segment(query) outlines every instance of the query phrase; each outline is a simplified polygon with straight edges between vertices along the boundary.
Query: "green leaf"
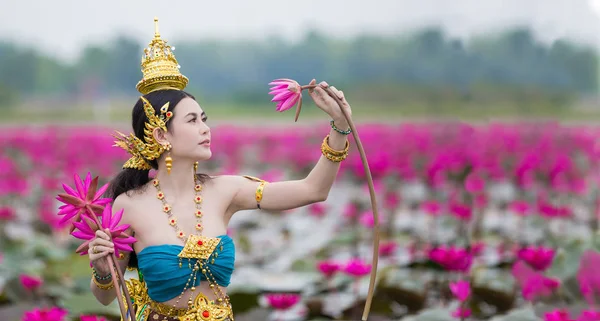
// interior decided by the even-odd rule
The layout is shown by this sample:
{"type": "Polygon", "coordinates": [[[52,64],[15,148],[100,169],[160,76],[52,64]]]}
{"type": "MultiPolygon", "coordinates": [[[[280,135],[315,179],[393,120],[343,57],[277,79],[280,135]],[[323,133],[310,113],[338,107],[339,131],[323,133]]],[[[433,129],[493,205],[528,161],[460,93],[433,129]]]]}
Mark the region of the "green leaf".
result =
{"type": "Polygon", "coordinates": [[[503,321],[542,321],[542,319],[538,317],[532,309],[528,308],[523,308],[525,309],[514,310],[501,319],[503,321]]]}
{"type": "Polygon", "coordinates": [[[64,299],[62,303],[65,309],[69,311],[71,315],[76,316],[83,314],[100,314],[109,315],[117,317],[120,313],[118,303],[115,299],[109,306],[105,306],[98,302],[92,293],[90,291],[70,296],[64,299]]]}

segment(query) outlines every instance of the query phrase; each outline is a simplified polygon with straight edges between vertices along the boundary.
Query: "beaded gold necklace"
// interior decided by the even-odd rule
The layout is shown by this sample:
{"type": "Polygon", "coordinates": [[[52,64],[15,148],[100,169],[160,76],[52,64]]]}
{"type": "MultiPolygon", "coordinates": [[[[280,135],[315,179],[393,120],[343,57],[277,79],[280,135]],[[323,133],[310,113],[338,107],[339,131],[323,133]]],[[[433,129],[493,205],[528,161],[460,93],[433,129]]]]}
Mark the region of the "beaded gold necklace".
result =
{"type": "MultiPolygon", "coordinates": [[[[178,255],[180,269],[182,266],[182,260],[187,259],[189,267],[192,271],[180,295],[171,309],[171,313],[175,310],[177,310],[177,306],[188,288],[193,292],[195,291],[195,286],[199,270],[204,275],[215,295],[219,304],[225,303],[226,309],[219,305],[211,304],[204,295],[198,295],[194,300],[191,296],[188,301],[188,311],[182,320],[195,320],[199,315],[202,320],[234,320],[231,311],[231,305],[228,296],[222,291],[215,278],[208,266],[209,261],[212,257],[212,264],[218,255],[215,251],[221,240],[218,238],[213,238],[192,234],[188,236],[183,249],[178,255]],[[195,262],[192,268],[193,259],[195,262]]],[[[187,235],[177,226],[177,219],[172,212],[172,208],[166,201],[165,196],[160,187],[159,180],[155,178],[153,184],[157,190],[157,198],[163,202],[163,211],[169,216],[169,223],[176,231],[178,237],[182,239],[187,235]]],[[[200,234],[203,229],[201,205],[202,199],[200,194],[202,187],[197,180],[196,175],[194,175],[195,189],[194,201],[196,205],[195,215],[197,220],[196,229],[200,234]]]]}
{"type": "MultiPolygon", "coordinates": [[[[172,211],[172,207],[168,204],[163,193],[160,188],[159,180],[156,177],[153,181],[153,185],[156,187],[157,191],[156,197],[163,202],[163,211],[168,215],[169,219],[169,224],[175,228],[178,237],[182,239],[185,238],[185,233],[178,227],[177,223],[177,219],[174,215],[172,211]]],[[[196,206],[195,215],[197,220],[196,227],[195,225],[196,230],[201,232],[203,230],[201,206],[202,200],[200,193],[203,187],[194,179],[196,183],[194,189],[195,190],[194,201],[196,206]]]]}

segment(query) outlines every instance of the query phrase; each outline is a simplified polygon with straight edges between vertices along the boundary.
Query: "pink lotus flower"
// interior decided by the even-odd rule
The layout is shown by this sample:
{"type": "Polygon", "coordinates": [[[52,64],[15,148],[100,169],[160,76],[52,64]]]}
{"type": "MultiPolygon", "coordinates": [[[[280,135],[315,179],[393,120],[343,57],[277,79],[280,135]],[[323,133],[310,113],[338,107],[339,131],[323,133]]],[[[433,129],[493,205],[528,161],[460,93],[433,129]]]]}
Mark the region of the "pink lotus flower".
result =
{"type": "Polygon", "coordinates": [[[580,290],[589,305],[595,305],[597,296],[600,295],[600,276],[597,272],[597,267],[600,266],[600,253],[590,250],[586,250],[582,256],[580,263],[579,269],[576,276],[577,282],[579,284],[580,290]]]}
{"type": "Polygon", "coordinates": [[[472,263],[473,257],[471,253],[467,250],[463,248],[452,246],[448,247],[443,245],[434,249],[429,252],[429,256],[430,260],[439,264],[445,269],[449,271],[465,272],[469,271],[472,263]]]}
{"type": "Polygon", "coordinates": [[[523,297],[528,301],[532,301],[539,297],[544,297],[549,295],[560,286],[560,282],[556,279],[547,277],[543,274],[534,270],[523,261],[517,261],[512,268],[512,274],[521,288],[523,297]]]}
{"type": "Polygon", "coordinates": [[[454,216],[458,219],[462,221],[469,221],[472,217],[472,209],[468,205],[459,203],[457,202],[452,202],[450,205],[450,210],[453,215],[454,216]]]}
{"type": "Polygon", "coordinates": [[[521,201],[517,200],[510,203],[509,207],[511,211],[520,216],[525,216],[531,213],[531,206],[525,201],[521,201]]]}
{"type": "Polygon", "coordinates": [[[472,173],[467,176],[467,177],[465,181],[465,189],[469,192],[474,194],[483,192],[485,188],[485,182],[483,178],[477,173],[472,173]]]}
{"type": "MultiPolygon", "coordinates": [[[[64,215],[59,224],[66,222],[74,218],[74,222],[79,222],[81,219],[81,215],[90,209],[97,214],[103,213],[102,212],[104,205],[109,204],[112,200],[108,198],[101,198],[102,194],[107,190],[108,184],[105,185],[98,190],[97,191],[98,177],[92,179],[90,171],[83,182],[80,177],[76,175],[74,175],[76,190],[63,183],[63,187],[67,194],[59,194],[57,199],[66,205],[61,206],[58,215],[64,215]]],[[[70,231],[72,232],[75,227],[71,227],[70,231]]]]}
{"type": "Polygon", "coordinates": [[[559,309],[561,310],[555,310],[550,312],[546,312],[544,315],[544,321],[575,321],[575,320],[571,318],[569,312],[565,310],[559,309]]]}
{"type": "Polygon", "coordinates": [[[433,216],[437,216],[441,213],[442,209],[442,205],[438,202],[434,200],[429,200],[431,201],[426,201],[421,204],[421,207],[424,212],[428,214],[433,216]]]}
{"type": "Polygon", "coordinates": [[[589,310],[582,310],[577,320],[578,321],[599,321],[600,319],[600,313],[599,311],[589,310]]]}
{"type": "Polygon", "coordinates": [[[361,215],[359,220],[361,224],[362,225],[367,228],[373,228],[374,224],[374,216],[372,211],[370,209],[369,211],[363,212],[361,215]]]}
{"type": "Polygon", "coordinates": [[[300,294],[294,294],[276,293],[274,294],[267,294],[266,297],[270,306],[277,310],[287,310],[297,304],[300,300],[300,294]]]}
{"type": "Polygon", "coordinates": [[[57,307],[54,307],[50,309],[36,309],[29,311],[25,312],[22,321],[64,321],[68,313],[68,311],[61,309],[57,307]]]}
{"type": "Polygon", "coordinates": [[[392,255],[396,250],[398,245],[395,241],[389,241],[387,242],[383,242],[380,244],[379,251],[379,255],[383,257],[387,257],[392,255]]]}
{"type": "Polygon", "coordinates": [[[32,291],[38,288],[43,284],[43,280],[41,278],[24,274],[19,275],[19,280],[21,284],[26,290],[31,291],[32,291]]]}
{"type": "Polygon", "coordinates": [[[342,266],[338,263],[334,261],[330,260],[325,260],[318,263],[317,267],[321,273],[322,274],[327,278],[331,278],[336,273],[342,269],[342,266]]]}
{"type": "Polygon", "coordinates": [[[103,317],[101,317],[93,315],[81,315],[80,320],[81,321],[109,321],[103,317]]]}
{"type": "Polygon", "coordinates": [[[389,192],[385,193],[384,207],[388,209],[394,209],[399,206],[400,202],[400,196],[395,192],[387,191],[389,192]]]}
{"type": "Polygon", "coordinates": [[[314,203],[310,205],[309,206],[309,212],[312,216],[319,217],[324,217],[327,212],[327,207],[322,203],[314,203]]]}
{"type": "Polygon", "coordinates": [[[459,319],[463,319],[467,318],[471,316],[471,310],[467,308],[459,307],[457,309],[452,312],[452,317],[459,319]]]}
{"type": "Polygon", "coordinates": [[[367,275],[371,272],[371,265],[364,262],[360,259],[357,258],[349,260],[343,268],[344,273],[354,277],[361,277],[367,275]]]}
{"type": "Polygon", "coordinates": [[[0,209],[0,220],[5,220],[7,221],[12,220],[16,218],[15,211],[10,207],[3,207],[1,208],[0,209]]]}
{"type": "MultiPolygon", "coordinates": [[[[104,208],[101,219],[102,228],[107,231],[114,244],[115,255],[118,256],[120,251],[133,251],[130,245],[136,242],[136,239],[123,232],[129,228],[128,224],[118,226],[123,214],[123,209],[116,212],[113,217],[112,210],[112,206],[108,203],[104,208]]],[[[88,251],[91,240],[95,238],[95,233],[100,227],[90,218],[86,215],[82,215],[83,221],[81,222],[75,222],[74,225],[78,230],[71,233],[74,237],[87,241],[77,248],[76,252],[82,255],[86,255],[88,251]]]]}
{"type": "Polygon", "coordinates": [[[345,207],[343,212],[343,216],[347,219],[351,219],[355,218],[358,214],[358,206],[353,202],[349,202],[351,203],[347,203],[345,207]]]}
{"type": "Polygon", "coordinates": [[[277,106],[276,110],[280,112],[286,111],[291,108],[298,103],[297,111],[300,111],[302,104],[302,96],[301,92],[302,88],[296,81],[289,79],[278,79],[269,83],[269,85],[274,86],[270,90],[269,94],[274,96],[271,102],[277,102],[277,106]]]}
{"type": "Polygon", "coordinates": [[[550,267],[553,261],[554,256],[555,252],[554,249],[541,246],[535,247],[530,246],[520,250],[517,255],[519,259],[523,260],[527,263],[533,268],[538,271],[543,271],[550,267]]]}
{"type": "Polygon", "coordinates": [[[450,289],[452,293],[459,301],[464,302],[470,295],[471,291],[469,282],[467,281],[461,280],[463,281],[451,282],[449,285],[450,289]]]}

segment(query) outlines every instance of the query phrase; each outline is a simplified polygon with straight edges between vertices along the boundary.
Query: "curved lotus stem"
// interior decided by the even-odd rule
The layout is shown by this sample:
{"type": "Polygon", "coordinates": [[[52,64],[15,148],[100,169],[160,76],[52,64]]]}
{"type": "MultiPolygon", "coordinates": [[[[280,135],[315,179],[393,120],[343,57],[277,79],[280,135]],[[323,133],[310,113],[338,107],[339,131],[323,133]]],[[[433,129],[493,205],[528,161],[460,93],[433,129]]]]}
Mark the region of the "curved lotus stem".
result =
{"type": "MultiPolygon", "coordinates": [[[[116,262],[118,262],[116,256],[113,252],[112,255],[106,257],[107,259],[113,281],[113,283],[116,278],[118,284],[114,287],[116,294],[116,298],[118,302],[121,314],[122,320],[127,320],[127,311],[128,309],[129,313],[129,318],[131,321],[135,321],[134,318],[135,312],[133,308],[129,293],[128,293],[123,273],[117,266],[116,262]],[[122,301],[121,288],[126,298],[127,305],[127,309],[126,311],[122,301]]],[[[96,214],[90,206],[86,204],[86,209],[88,213],[97,225],[101,227],[101,223],[96,214]]]]}
{"type": "MultiPolygon", "coordinates": [[[[356,128],[351,117],[343,107],[342,108],[343,103],[329,87],[325,88],[321,87],[337,102],[342,112],[350,127],[358,149],[365,172],[369,189],[371,205],[374,218],[373,235],[373,242],[372,267],[370,275],[370,279],[369,288],[362,317],[362,321],[366,321],[368,317],[373,297],[377,271],[380,235],[379,232],[379,218],[378,209],[373,181],[366,155],[356,128]]],[[[314,88],[319,85],[306,85],[301,87],[303,89],[314,88]]],[[[301,105],[298,105],[296,112],[296,121],[299,116],[301,105]]]]}

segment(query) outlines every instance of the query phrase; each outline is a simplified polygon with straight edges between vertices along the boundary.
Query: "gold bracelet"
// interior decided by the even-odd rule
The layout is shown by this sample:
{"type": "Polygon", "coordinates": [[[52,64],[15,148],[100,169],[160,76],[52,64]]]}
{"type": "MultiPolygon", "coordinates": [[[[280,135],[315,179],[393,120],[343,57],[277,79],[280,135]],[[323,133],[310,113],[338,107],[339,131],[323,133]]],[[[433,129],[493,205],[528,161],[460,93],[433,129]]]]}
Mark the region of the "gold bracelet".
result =
{"type": "Polygon", "coordinates": [[[114,286],[114,282],[111,278],[111,281],[107,284],[103,284],[96,280],[96,279],[93,275],[92,278],[93,281],[96,286],[97,287],[102,290],[109,290],[113,288],[114,286]]]}
{"type": "Polygon", "coordinates": [[[262,181],[259,185],[256,190],[255,197],[257,204],[257,208],[260,209],[261,209],[260,203],[263,197],[263,194],[264,188],[268,182],[264,181],[262,181]]]}
{"type": "Polygon", "coordinates": [[[345,150],[339,151],[333,149],[329,146],[328,142],[329,134],[323,141],[322,145],[321,146],[321,151],[324,156],[329,160],[336,163],[345,160],[348,154],[349,144],[348,140],[344,149],[345,150]]]}
{"type": "Polygon", "coordinates": [[[346,140],[345,146],[343,150],[339,151],[332,148],[330,146],[328,142],[329,140],[329,135],[327,135],[324,139],[322,145],[322,150],[325,150],[327,153],[338,156],[341,156],[348,153],[349,147],[349,142],[346,140]]]}

